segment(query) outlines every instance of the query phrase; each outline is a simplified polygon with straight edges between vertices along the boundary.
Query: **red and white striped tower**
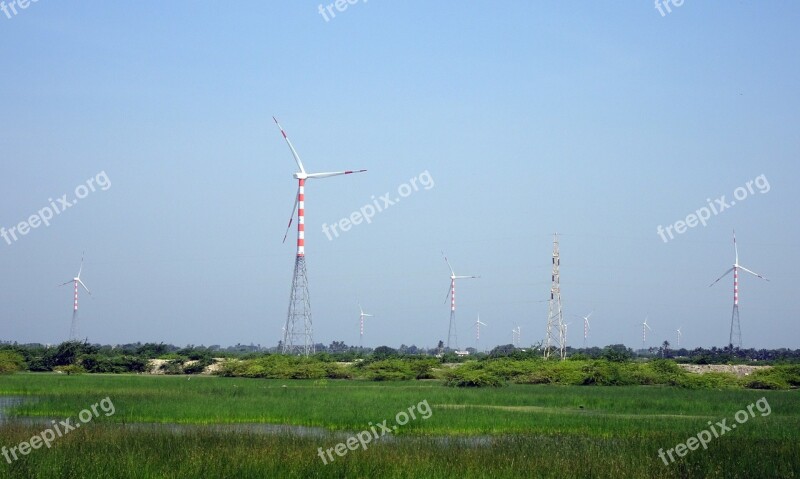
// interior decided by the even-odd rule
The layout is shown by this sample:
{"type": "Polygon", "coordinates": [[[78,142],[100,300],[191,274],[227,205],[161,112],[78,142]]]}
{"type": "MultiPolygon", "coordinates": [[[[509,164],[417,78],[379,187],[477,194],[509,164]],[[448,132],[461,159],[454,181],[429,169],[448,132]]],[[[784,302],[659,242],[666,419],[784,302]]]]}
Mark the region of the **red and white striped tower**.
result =
{"type": "Polygon", "coordinates": [[[732,267],[710,285],[710,287],[717,283],[729,273],[733,272],[733,306],[729,339],[729,348],[741,348],[742,345],[738,303],[739,304],[739,269],[764,280],[769,281],[768,279],[759,274],[754,272],[739,264],[738,248],[734,229],[733,234],[733,240],[735,255],[735,261],[732,267]]]}
{"type": "Polygon", "coordinates": [[[457,279],[468,279],[479,278],[479,276],[469,275],[456,275],[446,256],[442,253],[447,264],[451,271],[450,280],[450,286],[448,294],[451,300],[450,319],[448,333],[447,349],[455,348],[455,351],[459,349],[457,336],[456,323],[456,299],[455,301],[456,287],[455,289],[457,279]]]}
{"type": "Polygon", "coordinates": [[[313,329],[305,255],[305,178],[299,178],[296,201],[297,215],[297,249],[286,324],[284,328],[284,334],[282,348],[282,353],[299,353],[307,356],[314,353],[315,349],[313,341],[313,329]]]}
{"type": "Polygon", "coordinates": [[[305,183],[307,179],[324,178],[362,172],[367,170],[354,170],[319,173],[307,173],[293,145],[277,120],[273,117],[275,122],[288,145],[299,169],[294,175],[298,182],[298,188],[294,206],[284,238],[286,240],[296,209],[298,218],[297,231],[297,249],[287,317],[282,343],[282,353],[301,353],[307,356],[314,353],[314,348],[311,312],[305,256],[305,183]]]}
{"type": "Polygon", "coordinates": [[[455,296],[455,278],[451,276],[451,284],[450,289],[451,303],[448,336],[447,348],[451,348],[451,344],[455,346],[456,349],[458,349],[457,331],[456,327],[455,318],[456,307],[455,296]]]}
{"type": "Polygon", "coordinates": [[[304,212],[305,208],[304,206],[305,196],[304,189],[305,191],[305,179],[298,179],[298,196],[297,200],[298,204],[298,219],[297,242],[297,256],[305,256],[305,216],[304,212]]]}
{"type": "MultiPolygon", "coordinates": [[[[729,346],[732,350],[733,347],[741,348],[742,344],[741,339],[741,332],[738,303],[739,301],[738,280],[739,282],[738,273],[738,259],[736,264],[733,269],[733,305],[730,331],[729,338],[729,346]]],[[[734,244],[735,242],[735,235],[734,237],[734,244]]]]}

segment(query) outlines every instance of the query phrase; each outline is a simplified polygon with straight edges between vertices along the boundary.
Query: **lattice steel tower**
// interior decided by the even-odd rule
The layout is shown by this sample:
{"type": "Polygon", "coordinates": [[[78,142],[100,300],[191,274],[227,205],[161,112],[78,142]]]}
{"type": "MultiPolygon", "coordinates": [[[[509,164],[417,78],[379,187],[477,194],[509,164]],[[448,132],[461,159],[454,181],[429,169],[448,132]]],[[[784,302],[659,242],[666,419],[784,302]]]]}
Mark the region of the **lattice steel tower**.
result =
{"type": "Polygon", "coordinates": [[[304,195],[305,179],[300,179],[299,184],[297,202],[298,223],[297,240],[297,252],[290,295],[289,305],[282,346],[282,353],[300,353],[307,356],[315,352],[314,348],[311,310],[304,247],[304,195]]]}
{"type": "Polygon", "coordinates": [[[548,312],[547,327],[547,332],[544,350],[544,357],[549,359],[551,352],[551,348],[557,343],[553,336],[555,329],[558,333],[557,344],[559,348],[560,359],[565,359],[566,354],[565,350],[566,342],[561,298],[559,269],[560,265],[560,259],[558,233],[554,234],[552,261],[552,281],[548,312]]]}

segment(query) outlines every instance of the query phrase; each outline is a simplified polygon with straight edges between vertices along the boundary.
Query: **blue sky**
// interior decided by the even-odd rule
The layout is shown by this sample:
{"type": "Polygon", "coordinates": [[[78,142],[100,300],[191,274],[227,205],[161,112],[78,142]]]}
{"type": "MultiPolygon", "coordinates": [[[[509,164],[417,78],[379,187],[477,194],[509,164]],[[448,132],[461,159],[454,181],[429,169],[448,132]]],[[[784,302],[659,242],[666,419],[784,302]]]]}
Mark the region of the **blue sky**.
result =
{"type": "Polygon", "coordinates": [[[509,344],[513,327],[520,325],[524,345],[544,338],[553,232],[561,232],[562,292],[572,346],[583,344],[579,316],[595,310],[589,344],[641,346],[641,321],[650,315],[649,345],[675,340],[675,328],[682,327],[684,346],[722,346],[728,341],[732,279],[707,287],[734,262],[730,231],[736,227],[741,264],[771,279],[742,278],[740,307],[744,347],[798,347],[800,302],[792,276],[798,264],[799,99],[800,6],[792,2],[687,2],[663,17],[651,2],[498,2],[469,5],[455,2],[357,2],[327,21],[318,12],[319,2],[59,2],[41,0],[9,18],[0,12],[0,39],[2,43],[0,225],[7,230],[104,171],[111,183],[10,244],[0,238],[0,339],[54,344],[67,338],[71,318],[72,288],[55,286],[75,276],[83,250],[87,256],[82,277],[94,295],[81,297],[80,331],[94,343],[161,341],[179,344],[277,344],[285,318],[294,259],[293,239],[281,244],[296,187],[294,162],[271,117],[278,116],[310,172],[366,167],[368,173],[308,182],[307,193],[307,255],[316,342],[358,344],[358,299],[373,316],[366,326],[365,344],[434,346],[447,336],[449,271],[440,254],[445,250],[458,274],[480,274],[482,278],[458,284],[458,319],[460,346],[474,345],[474,318],[481,313],[483,345],[509,344]],[[414,192],[382,213],[329,241],[321,225],[334,223],[427,170],[436,186],[414,192]],[[714,201],[762,175],[770,185],[665,243],[656,232],[714,201]]]}

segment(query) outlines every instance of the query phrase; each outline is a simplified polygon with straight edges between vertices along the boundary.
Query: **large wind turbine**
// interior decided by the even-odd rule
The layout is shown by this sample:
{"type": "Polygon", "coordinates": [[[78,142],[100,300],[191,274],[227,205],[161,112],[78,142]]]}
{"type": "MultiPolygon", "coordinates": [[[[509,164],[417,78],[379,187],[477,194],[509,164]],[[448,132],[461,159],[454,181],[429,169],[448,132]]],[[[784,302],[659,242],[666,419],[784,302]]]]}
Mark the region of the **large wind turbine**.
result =
{"type": "Polygon", "coordinates": [[[642,324],[642,329],[643,345],[642,350],[646,349],[646,334],[647,330],[651,330],[650,326],[647,323],[648,318],[647,316],[642,324]]]}
{"type": "Polygon", "coordinates": [[[451,309],[448,335],[447,348],[451,349],[451,344],[454,345],[456,350],[458,350],[458,343],[455,319],[456,315],[456,308],[455,291],[456,279],[466,279],[479,278],[479,276],[461,275],[456,275],[446,256],[442,253],[451,272],[450,279],[450,287],[447,295],[445,299],[449,296],[451,300],[451,309]]]}
{"type": "Polygon", "coordinates": [[[314,173],[307,173],[293,145],[275,117],[273,119],[280,130],[289,147],[299,169],[293,176],[298,180],[298,188],[293,208],[284,238],[284,243],[293,220],[297,211],[297,249],[287,317],[282,346],[282,353],[301,352],[307,356],[314,352],[314,347],[312,331],[312,320],[305,257],[305,192],[305,182],[309,179],[318,179],[363,172],[367,170],[351,170],[334,172],[314,173]]]}
{"type": "Polygon", "coordinates": [[[84,259],[82,255],[79,271],[76,277],[71,280],[61,284],[60,287],[74,282],[74,297],[73,312],[70,331],[69,340],[76,340],[78,333],[77,318],[78,320],[78,297],[79,285],[83,287],[86,292],[90,295],[92,294],[80,278],[84,259]]]}
{"type": "Polygon", "coordinates": [[[479,352],[480,331],[480,327],[481,325],[486,326],[486,323],[484,323],[480,320],[480,316],[479,313],[475,324],[476,328],[476,353],[479,352]]]}
{"type": "Polygon", "coordinates": [[[738,348],[742,347],[738,303],[739,299],[738,290],[738,280],[739,276],[738,271],[740,269],[759,278],[769,281],[767,278],[744,267],[739,264],[738,250],[734,229],[733,234],[733,241],[735,253],[735,261],[732,267],[710,285],[710,287],[717,283],[724,277],[733,271],[733,306],[729,342],[729,346],[732,350],[734,346],[738,348]]]}
{"type": "Polygon", "coordinates": [[[367,317],[372,317],[372,315],[370,314],[365,313],[360,303],[359,302],[360,316],[360,329],[359,348],[363,347],[364,324],[364,318],[367,317]]]}

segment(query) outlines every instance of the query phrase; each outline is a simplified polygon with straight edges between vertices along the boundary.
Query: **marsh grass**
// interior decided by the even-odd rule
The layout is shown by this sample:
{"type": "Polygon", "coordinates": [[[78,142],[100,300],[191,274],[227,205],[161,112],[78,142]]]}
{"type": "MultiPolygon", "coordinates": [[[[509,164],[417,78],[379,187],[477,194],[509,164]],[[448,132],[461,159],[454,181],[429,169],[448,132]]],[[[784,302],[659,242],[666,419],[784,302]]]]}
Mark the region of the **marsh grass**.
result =
{"type": "MultiPolygon", "coordinates": [[[[72,377],[50,374],[23,374],[0,377],[0,394],[33,398],[13,408],[16,415],[63,419],[108,396],[114,401],[116,415],[97,418],[93,423],[58,440],[51,449],[35,451],[10,466],[0,459],[0,477],[122,477],[126,478],[255,477],[737,477],[798,477],[800,473],[800,398],[796,391],[698,390],[663,387],[591,387],[513,384],[499,389],[465,389],[444,387],[437,381],[387,382],[347,381],[294,381],[204,377],[172,377],[95,375],[72,377]],[[395,414],[426,399],[434,410],[430,419],[411,421],[393,436],[323,466],[316,449],[335,446],[345,435],[366,429],[369,422],[394,421],[395,414]],[[656,454],[659,448],[670,448],[705,429],[707,422],[727,418],[763,396],[768,399],[772,413],[768,416],[757,415],[739,428],[666,467],[656,454]],[[323,427],[331,433],[320,437],[219,431],[202,425],[265,423],[323,427]],[[169,424],[199,425],[176,434],[169,424]],[[164,428],[140,428],[140,423],[162,423],[164,428]]],[[[0,445],[13,446],[39,432],[35,425],[13,424],[0,426],[0,445]]]]}

